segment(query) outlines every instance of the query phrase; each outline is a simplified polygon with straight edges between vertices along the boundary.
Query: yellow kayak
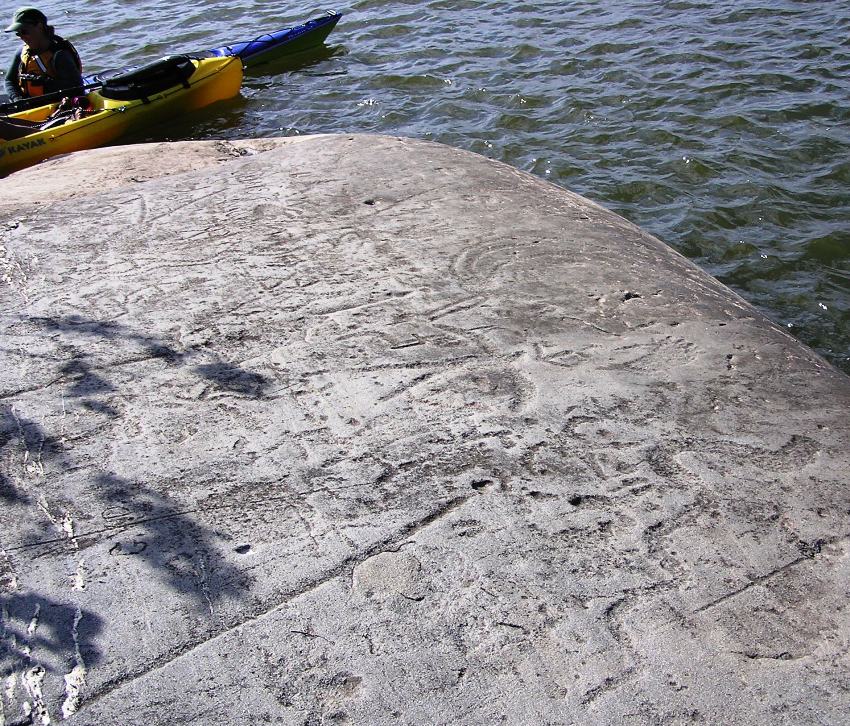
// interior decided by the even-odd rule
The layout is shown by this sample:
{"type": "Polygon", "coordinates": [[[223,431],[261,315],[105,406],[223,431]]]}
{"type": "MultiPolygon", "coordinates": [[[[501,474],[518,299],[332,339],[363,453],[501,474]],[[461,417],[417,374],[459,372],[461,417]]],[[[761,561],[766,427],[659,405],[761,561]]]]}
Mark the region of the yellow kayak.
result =
{"type": "MultiPolygon", "coordinates": [[[[150,65],[105,81],[102,87],[87,94],[88,106],[79,119],[47,123],[50,128],[40,129],[15,140],[0,140],[0,175],[5,175],[57,155],[109,144],[128,132],[168,120],[185,113],[234,96],[239,92],[243,72],[242,61],[236,56],[198,59],[185,56],[172,56],[150,65]]],[[[46,122],[58,110],[58,102],[9,115],[7,121],[46,122]]]]}

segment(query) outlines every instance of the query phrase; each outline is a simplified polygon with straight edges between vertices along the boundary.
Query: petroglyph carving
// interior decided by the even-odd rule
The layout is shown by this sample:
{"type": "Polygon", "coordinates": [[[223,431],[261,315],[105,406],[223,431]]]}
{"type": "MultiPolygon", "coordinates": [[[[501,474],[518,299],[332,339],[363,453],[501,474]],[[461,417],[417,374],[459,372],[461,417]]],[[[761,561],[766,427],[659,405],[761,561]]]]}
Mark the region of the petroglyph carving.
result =
{"type": "Polygon", "coordinates": [[[54,719],[133,724],[208,719],[188,694],[201,692],[227,723],[237,687],[256,717],[337,718],[367,723],[393,720],[542,723],[703,720],[829,722],[845,705],[847,611],[840,583],[847,581],[848,386],[725,290],[631,225],[589,202],[463,152],[406,140],[338,138],[283,143],[280,151],[243,157],[205,144],[216,166],[192,174],[117,186],[109,195],[43,202],[2,235],[3,364],[0,368],[0,591],[9,687],[5,715],[42,704],[54,719]]]}

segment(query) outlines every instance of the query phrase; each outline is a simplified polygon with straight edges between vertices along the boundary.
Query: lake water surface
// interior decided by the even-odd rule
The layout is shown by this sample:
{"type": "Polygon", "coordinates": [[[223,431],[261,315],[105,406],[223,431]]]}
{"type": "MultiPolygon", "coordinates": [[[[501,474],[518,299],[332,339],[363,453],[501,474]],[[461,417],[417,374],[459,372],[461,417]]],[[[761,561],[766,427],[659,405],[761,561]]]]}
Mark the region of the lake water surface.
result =
{"type": "MultiPolygon", "coordinates": [[[[493,2],[467,0],[369,1],[334,6],[224,0],[79,0],[73,4],[52,0],[39,4],[59,31],[76,42],[89,71],[150,60],[169,52],[210,47],[311,18],[332,7],[346,14],[329,40],[331,51],[285,73],[247,76],[242,97],[143,139],[226,138],[334,132],[375,132],[428,138],[462,147],[508,163],[580,193],[629,218],[698,263],[845,371],[850,372],[850,4],[845,1],[733,0],[721,3],[680,0],[493,2]]],[[[8,56],[14,51],[13,38],[6,37],[8,56]]]]}

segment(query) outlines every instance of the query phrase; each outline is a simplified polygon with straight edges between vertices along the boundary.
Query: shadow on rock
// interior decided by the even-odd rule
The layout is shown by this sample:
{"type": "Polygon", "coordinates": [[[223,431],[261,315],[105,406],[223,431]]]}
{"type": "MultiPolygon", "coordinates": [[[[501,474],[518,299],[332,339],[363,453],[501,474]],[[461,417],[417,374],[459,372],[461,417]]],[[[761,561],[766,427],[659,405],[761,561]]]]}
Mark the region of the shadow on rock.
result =
{"type": "Polygon", "coordinates": [[[11,405],[0,405],[0,500],[8,503],[29,502],[30,498],[27,494],[20,492],[10,478],[10,474],[15,467],[21,468],[21,476],[26,465],[40,467],[43,461],[62,455],[62,444],[52,437],[48,436],[41,425],[19,415],[11,405]]]}
{"type": "Polygon", "coordinates": [[[61,317],[45,317],[29,318],[33,322],[50,331],[63,332],[77,335],[101,338],[107,340],[125,340],[139,344],[147,355],[153,358],[161,358],[175,362],[179,361],[182,357],[181,353],[157,338],[136,333],[125,326],[111,321],[100,321],[88,319],[81,316],[72,315],[61,317]]]}
{"type": "Polygon", "coordinates": [[[214,383],[221,390],[252,398],[262,398],[269,383],[268,379],[260,374],[245,371],[237,366],[223,362],[199,365],[194,368],[195,372],[214,383]]]}
{"type": "Polygon", "coordinates": [[[92,489],[104,503],[110,505],[107,511],[110,521],[118,526],[109,552],[111,556],[139,558],[175,592],[188,596],[200,606],[211,611],[216,601],[223,599],[241,599],[249,589],[250,579],[245,573],[228,562],[219,550],[214,533],[193,518],[193,513],[179,508],[166,497],[141,484],[112,475],[98,476],[92,489]]]}
{"type": "MultiPolygon", "coordinates": [[[[50,331],[114,341],[123,341],[140,346],[147,357],[165,360],[176,365],[184,364],[193,352],[180,352],[156,337],[139,334],[124,326],[114,322],[91,320],[76,315],[56,318],[46,317],[30,318],[31,322],[50,331]]],[[[221,391],[251,398],[262,398],[270,382],[264,375],[244,370],[237,365],[220,360],[209,363],[199,364],[192,369],[194,373],[211,382],[221,391]]],[[[69,379],[68,397],[81,398],[114,392],[115,386],[96,372],[87,361],[90,356],[79,352],[75,358],[60,368],[60,373],[69,379]]],[[[81,402],[87,409],[110,416],[115,413],[113,408],[100,402],[89,399],[81,402]]]]}
{"type": "Polygon", "coordinates": [[[6,504],[10,504],[27,502],[28,498],[18,490],[6,476],[0,470],[0,501],[6,504]]]}
{"type": "Polygon", "coordinates": [[[81,404],[84,408],[93,412],[112,418],[119,418],[119,412],[113,407],[101,401],[93,400],[84,400],[81,404]]]}
{"type": "Polygon", "coordinates": [[[62,603],[38,594],[23,593],[0,594],[0,670],[4,675],[40,667],[49,672],[69,672],[79,659],[87,666],[97,665],[103,656],[94,643],[104,627],[104,620],[98,615],[69,603],[62,603]]]}
{"type": "MultiPolygon", "coordinates": [[[[210,613],[218,600],[243,598],[251,578],[230,563],[220,548],[216,534],[203,524],[203,512],[188,511],[169,495],[169,482],[156,483],[161,492],[148,485],[111,475],[94,472],[89,480],[92,494],[103,503],[106,528],[98,528],[93,538],[110,537],[109,556],[138,558],[163,583],[210,613]]],[[[29,468],[50,464],[51,478],[87,468],[38,424],[21,417],[11,406],[0,406],[0,464],[16,477],[3,474],[0,480],[0,502],[34,504],[35,497],[19,491],[18,480],[24,481],[29,468]]],[[[105,378],[103,366],[96,365],[97,346],[92,352],[75,350],[72,359],[63,361],[57,367],[67,385],[65,396],[76,398],[82,407],[120,422],[120,415],[107,399],[99,400],[94,396],[118,392],[118,384],[105,378]]],[[[71,316],[59,318],[35,318],[31,321],[49,331],[141,345],[149,357],[164,358],[180,367],[193,353],[181,353],[154,337],[138,334],[122,325],[71,316]]],[[[39,504],[44,514],[26,518],[31,531],[22,544],[27,547],[41,547],[42,554],[62,552],[68,545],[67,532],[56,532],[74,507],[63,499],[61,488],[45,490],[39,504]]],[[[225,392],[248,397],[262,397],[269,383],[265,376],[244,371],[237,366],[213,358],[213,362],[195,366],[191,370],[225,392]]],[[[74,535],[81,540],[87,535],[78,532],[74,535]]]]}
{"type": "MultiPolygon", "coordinates": [[[[47,331],[99,339],[112,342],[126,342],[140,347],[143,355],[149,358],[163,359],[172,363],[182,362],[183,355],[166,343],[154,337],[136,333],[125,326],[114,322],[92,320],[80,316],[72,315],[61,317],[34,317],[25,319],[47,331]]],[[[60,366],[57,371],[68,383],[64,394],[70,398],[80,399],[81,407],[113,419],[119,415],[115,408],[92,397],[114,393],[117,388],[108,380],[89,361],[94,357],[87,351],[75,350],[72,359],[60,366]]]]}
{"type": "Polygon", "coordinates": [[[74,359],[66,364],[60,369],[63,374],[69,378],[70,385],[67,390],[68,396],[79,398],[116,391],[113,385],[92,370],[89,364],[80,359],[74,359]]]}

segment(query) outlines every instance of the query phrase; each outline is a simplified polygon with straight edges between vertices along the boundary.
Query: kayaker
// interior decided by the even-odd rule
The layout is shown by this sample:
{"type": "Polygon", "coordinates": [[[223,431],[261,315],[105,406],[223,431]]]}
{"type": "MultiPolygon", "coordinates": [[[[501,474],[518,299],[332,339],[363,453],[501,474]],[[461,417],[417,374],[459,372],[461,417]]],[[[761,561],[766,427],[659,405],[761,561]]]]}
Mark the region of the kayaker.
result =
{"type": "Polygon", "coordinates": [[[55,33],[54,28],[47,24],[47,17],[39,10],[32,7],[22,7],[15,12],[11,23],[3,32],[16,34],[25,44],[16,54],[6,73],[5,89],[11,100],[37,96],[83,86],[82,65],[78,53],[72,44],[55,33]]]}

